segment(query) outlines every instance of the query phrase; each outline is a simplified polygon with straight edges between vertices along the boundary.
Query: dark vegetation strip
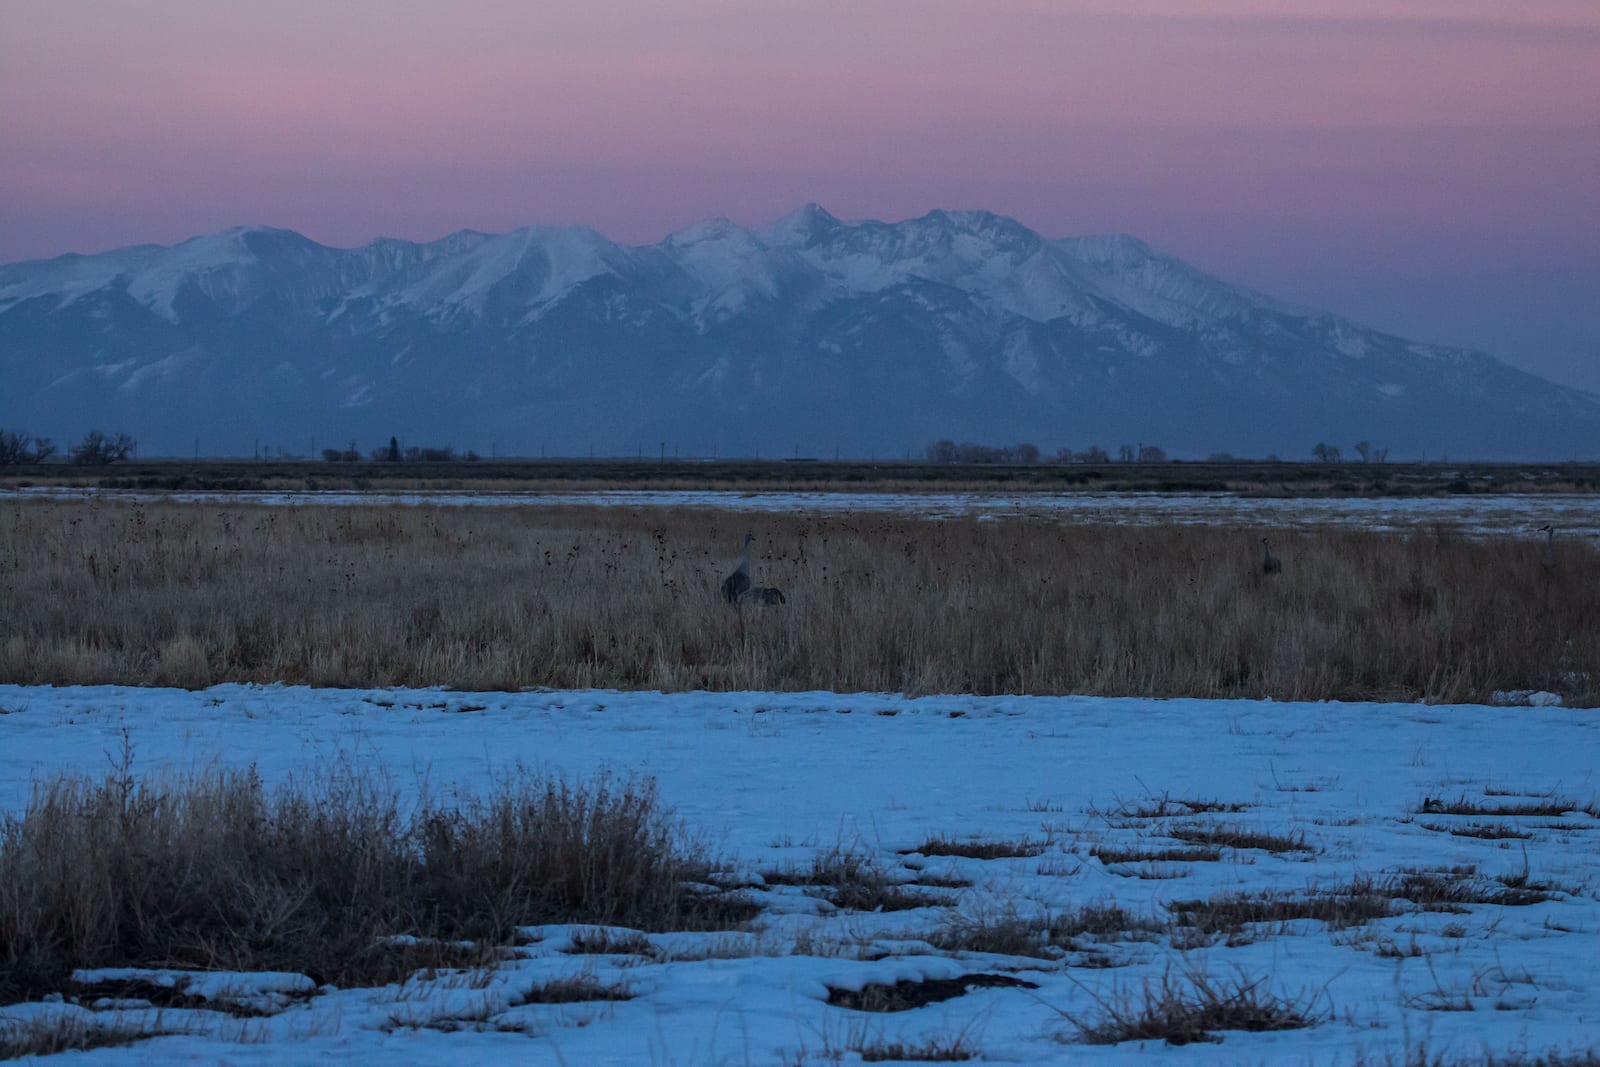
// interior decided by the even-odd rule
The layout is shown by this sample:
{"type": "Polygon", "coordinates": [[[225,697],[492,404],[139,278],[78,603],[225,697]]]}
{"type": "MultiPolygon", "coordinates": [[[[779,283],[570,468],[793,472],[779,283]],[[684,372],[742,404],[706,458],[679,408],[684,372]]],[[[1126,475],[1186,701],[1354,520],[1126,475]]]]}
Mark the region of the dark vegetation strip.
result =
{"type": "Polygon", "coordinates": [[[616,488],[685,489],[728,488],[798,489],[971,488],[1163,492],[1231,491],[1324,496],[1381,495],[1407,496],[1492,492],[1592,492],[1600,488],[1600,465],[1575,463],[1496,464],[1344,463],[1251,461],[1128,463],[932,463],[900,460],[851,461],[620,459],[480,459],[436,462],[322,462],[283,460],[125,460],[109,466],[88,468],[61,463],[10,466],[0,470],[9,484],[73,485],[153,491],[356,490],[449,489],[471,487],[507,489],[616,488]]]}

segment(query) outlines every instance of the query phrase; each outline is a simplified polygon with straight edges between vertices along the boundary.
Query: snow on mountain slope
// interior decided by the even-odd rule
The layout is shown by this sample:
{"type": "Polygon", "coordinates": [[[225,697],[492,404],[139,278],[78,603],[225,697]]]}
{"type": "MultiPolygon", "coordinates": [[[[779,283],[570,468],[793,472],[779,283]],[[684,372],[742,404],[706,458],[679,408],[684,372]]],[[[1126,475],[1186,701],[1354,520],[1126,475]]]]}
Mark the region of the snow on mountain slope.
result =
{"type": "Polygon", "coordinates": [[[257,433],[389,434],[400,420],[427,426],[436,441],[484,433],[555,448],[634,450],[691,433],[722,449],[904,451],[941,436],[1076,444],[1158,440],[1175,452],[1300,453],[1316,440],[1372,439],[1391,449],[1510,456],[1589,454],[1600,447],[1600,399],[1519,372],[1481,353],[1417,344],[1229,284],[1126,235],[1047,239],[1017,221],[985,211],[936,211],[900,222],[842,221],[813,203],[759,230],[711,219],[646,246],[622,246],[589,229],[533,226],[494,236],[465,230],[425,244],[384,238],[357,249],[328,248],[286,229],[240,228],[183,242],[0,266],[0,423],[73,437],[87,419],[186,447],[249,410],[257,433]]]}
{"type": "Polygon", "coordinates": [[[786,286],[800,285],[809,280],[807,266],[783,248],[773,248],[752,233],[721,217],[697,224],[670,236],[658,247],[703,290],[694,302],[696,310],[724,318],[742,311],[750,301],[776,301],[786,286]]]}
{"type": "Polygon", "coordinates": [[[458,311],[481,313],[492,295],[498,292],[524,307],[546,304],[563,296],[580,283],[603,274],[623,275],[636,265],[638,254],[614,244],[591,229],[531,226],[473,243],[455,255],[440,256],[436,267],[397,293],[394,302],[438,315],[458,311]]]}
{"type": "Polygon", "coordinates": [[[1119,233],[1057,240],[1051,243],[1055,250],[1085,267],[1096,291],[1110,301],[1174,325],[1189,326],[1209,320],[1245,318],[1253,312],[1270,311],[1291,316],[1309,313],[1279,302],[1267,296],[1227,284],[1157,250],[1137,238],[1119,233]]]}

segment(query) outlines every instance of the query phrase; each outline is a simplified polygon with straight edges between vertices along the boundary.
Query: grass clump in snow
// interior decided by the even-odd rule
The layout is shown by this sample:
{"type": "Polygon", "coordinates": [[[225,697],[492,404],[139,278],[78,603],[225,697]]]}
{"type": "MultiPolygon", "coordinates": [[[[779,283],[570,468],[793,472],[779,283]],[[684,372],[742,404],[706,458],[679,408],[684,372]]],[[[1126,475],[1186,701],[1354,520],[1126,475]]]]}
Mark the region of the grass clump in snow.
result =
{"type": "MultiPolygon", "coordinates": [[[[1600,804],[1583,805],[1571,799],[1549,796],[1499,802],[1479,802],[1462,796],[1452,800],[1428,797],[1413,812],[1417,814],[1434,814],[1483,817],[1549,816],[1558,817],[1570,812],[1582,812],[1600,818],[1600,804]]],[[[1491,793],[1490,796],[1503,796],[1503,793],[1491,793]]]]}
{"type": "Polygon", "coordinates": [[[1315,846],[1308,844],[1305,833],[1299,830],[1292,830],[1284,834],[1279,834],[1235,824],[1212,823],[1170,827],[1165,832],[1173,838],[1189,844],[1240,849],[1256,849],[1276,853],[1297,851],[1316,852],[1315,846]]]}
{"type": "Polygon", "coordinates": [[[0,1060],[25,1059],[69,1052],[128,1046],[141,1041],[184,1032],[163,1026],[158,1018],[152,1022],[130,1023],[91,1021],[76,1015],[54,1014],[21,1020],[0,1019],[0,1060]]]}
{"type": "Polygon", "coordinates": [[[1108,845],[1091,847],[1090,854],[1106,866],[1142,863],[1172,863],[1215,862],[1221,859],[1222,849],[1218,846],[1149,848],[1137,845],[1126,847],[1108,845]]]}
{"type": "Polygon", "coordinates": [[[925,940],[939,950],[947,952],[979,952],[1000,955],[1056,959],[1061,951],[1050,943],[1049,916],[1023,916],[1010,909],[998,914],[983,916],[952,915],[925,936],[925,940]]]}
{"type": "Polygon", "coordinates": [[[1512,1051],[1501,1053],[1483,1051],[1467,1054],[1433,1051],[1424,1042],[1418,1042],[1399,1055],[1387,1052],[1381,1060],[1362,1054],[1357,1056],[1353,1067],[1600,1067],[1600,1051],[1592,1047],[1582,1050],[1564,1050],[1552,1049],[1544,1052],[1512,1051]]]}
{"type": "Polygon", "coordinates": [[[976,1058],[977,1054],[964,1033],[958,1035],[929,1037],[915,1043],[878,1041],[856,1045],[854,1049],[864,1063],[887,1062],[963,1062],[976,1058]]]}
{"type": "Polygon", "coordinates": [[[1247,810],[1250,805],[1240,802],[1227,802],[1215,799],[1190,799],[1174,798],[1164,793],[1161,797],[1150,800],[1124,803],[1106,813],[1107,817],[1136,820],[1191,816],[1210,813],[1237,813],[1247,810]]]}
{"type": "Polygon", "coordinates": [[[1437,833],[1447,833],[1453,836],[1468,837],[1486,840],[1523,840],[1533,838],[1533,833],[1510,826],[1491,824],[1469,824],[1453,825],[1430,823],[1421,823],[1422,828],[1437,833]]]}
{"type": "Polygon", "coordinates": [[[626,983],[603,983],[592,973],[585,972],[579,974],[554,978],[534,986],[516,998],[513,1006],[528,1004],[558,1004],[603,1001],[624,1001],[633,999],[636,994],[626,983]]]}
{"type": "Polygon", "coordinates": [[[0,1004],[61,989],[75,968],[151,965],[253,971],[293,971],[341,986],[387,983],[423,967],[461,967],[486,962],[519,924],[585,922],[655,929],[715,929],[733,926],[750,911],[692,893],[712,864],[659,803],[652,781],[601,777],[582,785],[517,773],[494,783],[484,796],[447,807],[428,797],[402,804],[398,791],[374,773],[346,767],[269,791],[252,768],[161,780],[138,779],[124,766],[99,780],[65,775],[37,784],[25,812],[0,818],[0,1004]]]}
{"type": "Polygon", "coordinates": [[[1343,929],[1396,915],[1399,911],[1391,896],[1370,879],[1360,878],[1346,885],[1324,888],[1301,894],[1265,894],[1226,893],[1203,899],[1170,902],[1167,906],[1179,924],[1201,933],[1236,933],[1253,924],[1280,924],[1300,920],[1312,920],[1325,923],[1332,929],[1343,929]]]}
{"type": "Polygon", "coordinates": [[[1015,840],[974,838],[968,839],[953,839],[939,834],[929,838],[909,852],[929,856],[956,857],[983,860],[1010,858],[1031,858],[1042,854],[1048,846],[1044,843],[1025,839],[1015,840]]]}
{"type": "Polygon", "coordinates": [[[628,955],[654,958],[660,954],[651,941],[642,932],[631,930],[614,930],[605,928],[574,932],[566,952],[575,955],[628,955]]]}
{"type": "Polygon", "coordinates": [[[1163,1040],[1172,1045],[1220,1041],[1217,1031],[1234,1030],[1255,1032],[1293,1030],[1314,1026],[1321,1019],[1309,999],[1297,1002],[1265,990],[1265,978],[1249,978],[1241,973],[1230,979],[1217,979],[1193,969],[1180,978],[1168,971],[1158,980],[1145,980],[1138,989],[1122,988],[1105,997],[1096,997],[1098,1013],[1091,1019],[1070,1018],[1077,1029],[1076,1038],[1084,1043],[1106,1045],[1128,1041],[1163,1040]]]}
{"type": "Polygon", "coordinates": [[[1526,906],[1545,902],[1553,898],[1555,888],[1531,881],[1527,871],[1494,879],[1479,877],[1472,866],[1433,870],[1419,869],[1404,870],[1387,881],[1381,889],[1395,899],[1403,899],[1427,911],[1465,914],[1471,905],[1526,906]]]}
{"type": "Polygon", "coordinates": [[[897,911],[948,904],[948,898],[912,886],[883,869],[874,857],[861,850],[837,845],[826,852],[818,852],[809,868],[780,868],[761,872],[763,880],[770,885],[802,886],[807,893],[826,900],[842,910],[855,911],[897,911]]]}

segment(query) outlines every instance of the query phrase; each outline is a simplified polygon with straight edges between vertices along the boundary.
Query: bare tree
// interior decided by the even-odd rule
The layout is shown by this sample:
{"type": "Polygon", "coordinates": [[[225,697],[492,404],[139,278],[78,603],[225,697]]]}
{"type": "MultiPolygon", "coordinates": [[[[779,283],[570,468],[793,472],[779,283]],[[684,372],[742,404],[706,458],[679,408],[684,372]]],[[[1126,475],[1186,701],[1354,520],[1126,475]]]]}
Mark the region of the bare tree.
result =
{"type": "Polygon", "coordinates": [[[1355,452],[1359,455],[1363,463],[1370,462],[1372,457],[1373,449],[1370,442],[1366,440],[1355,442],[1354,448],[1355,452]]]}
{"type": "Polygon", "coordinates": [[[1328,463],[1339,463],[1342,458],[1341,450],[1336,446],[1319,441],[1312,450],[1312,454],[1321,462],[1328,463]]]}
{"type": "Polygon", "coordinates": [[[27,435],[18,432],[0,430],[0,465],[14,465],[28,462],[27,455],[27,435]]]}
{"type": "Polygon", "coordinates": [[[82,465],[106,465],[123,460],[132,455],[136,445],[135,439],[125,433],[119,433],[112,437],[93,429],[77,444],[72,446],[69,452],[71,463],[82,465]]]}

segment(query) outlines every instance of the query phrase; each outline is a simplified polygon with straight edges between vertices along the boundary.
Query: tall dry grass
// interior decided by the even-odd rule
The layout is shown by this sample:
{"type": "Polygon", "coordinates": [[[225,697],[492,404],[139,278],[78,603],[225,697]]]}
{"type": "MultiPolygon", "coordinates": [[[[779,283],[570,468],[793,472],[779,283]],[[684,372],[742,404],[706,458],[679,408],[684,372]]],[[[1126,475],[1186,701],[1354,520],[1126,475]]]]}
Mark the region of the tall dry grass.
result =
{"type": "Polygon", "coordinates": [[[253,770],[164,779],[136,778],[128,761],[101,778],[61,776],[38,783],[24,813],[0,816],[0,1005],[59,989],[74,969],[127,965],[302,972],[339,985],[383,984],[421,967],[483,962],[521,925],[560,922],[618,923],[649,929],[727,928],[749,915],[749,905],[700,896],[685,885],[705,878],[713,862],[657,801],[653,781],[598,779],[577,785],[518,773],[498,782],[482,797],[445,805],[427,798],[403,804],[398,791],[374,771],[344,767],[268,790],[253,770]]]}
{"type": "Polygon", "coordinates": [[[1579,543],[1563,544],[1556,574],[1543,571],[1536,543],[1460,539],[1441,529],[1409,536],[1344,531],[1282,532],[1273,540],[1285,573],[1269,579],[1258,574],[1259,532],[1217,528],[1127,528],[873,516],[742,515],[706,510],[277,507],[18,501],[0,519],[0,596],[7,620],[0,642],[0,682],[201,686],[226,680],[360,686],[437,684],[477,690],[530,686],[1083,694],[1479,701],[1499,689],[1548,689],[1588,704],[1600,697],[1600,552],[1579,543]],[[716,594],[746,527],[756,529],[754,580],[786,591],[783,607],[731,609],[716,594]]]}

